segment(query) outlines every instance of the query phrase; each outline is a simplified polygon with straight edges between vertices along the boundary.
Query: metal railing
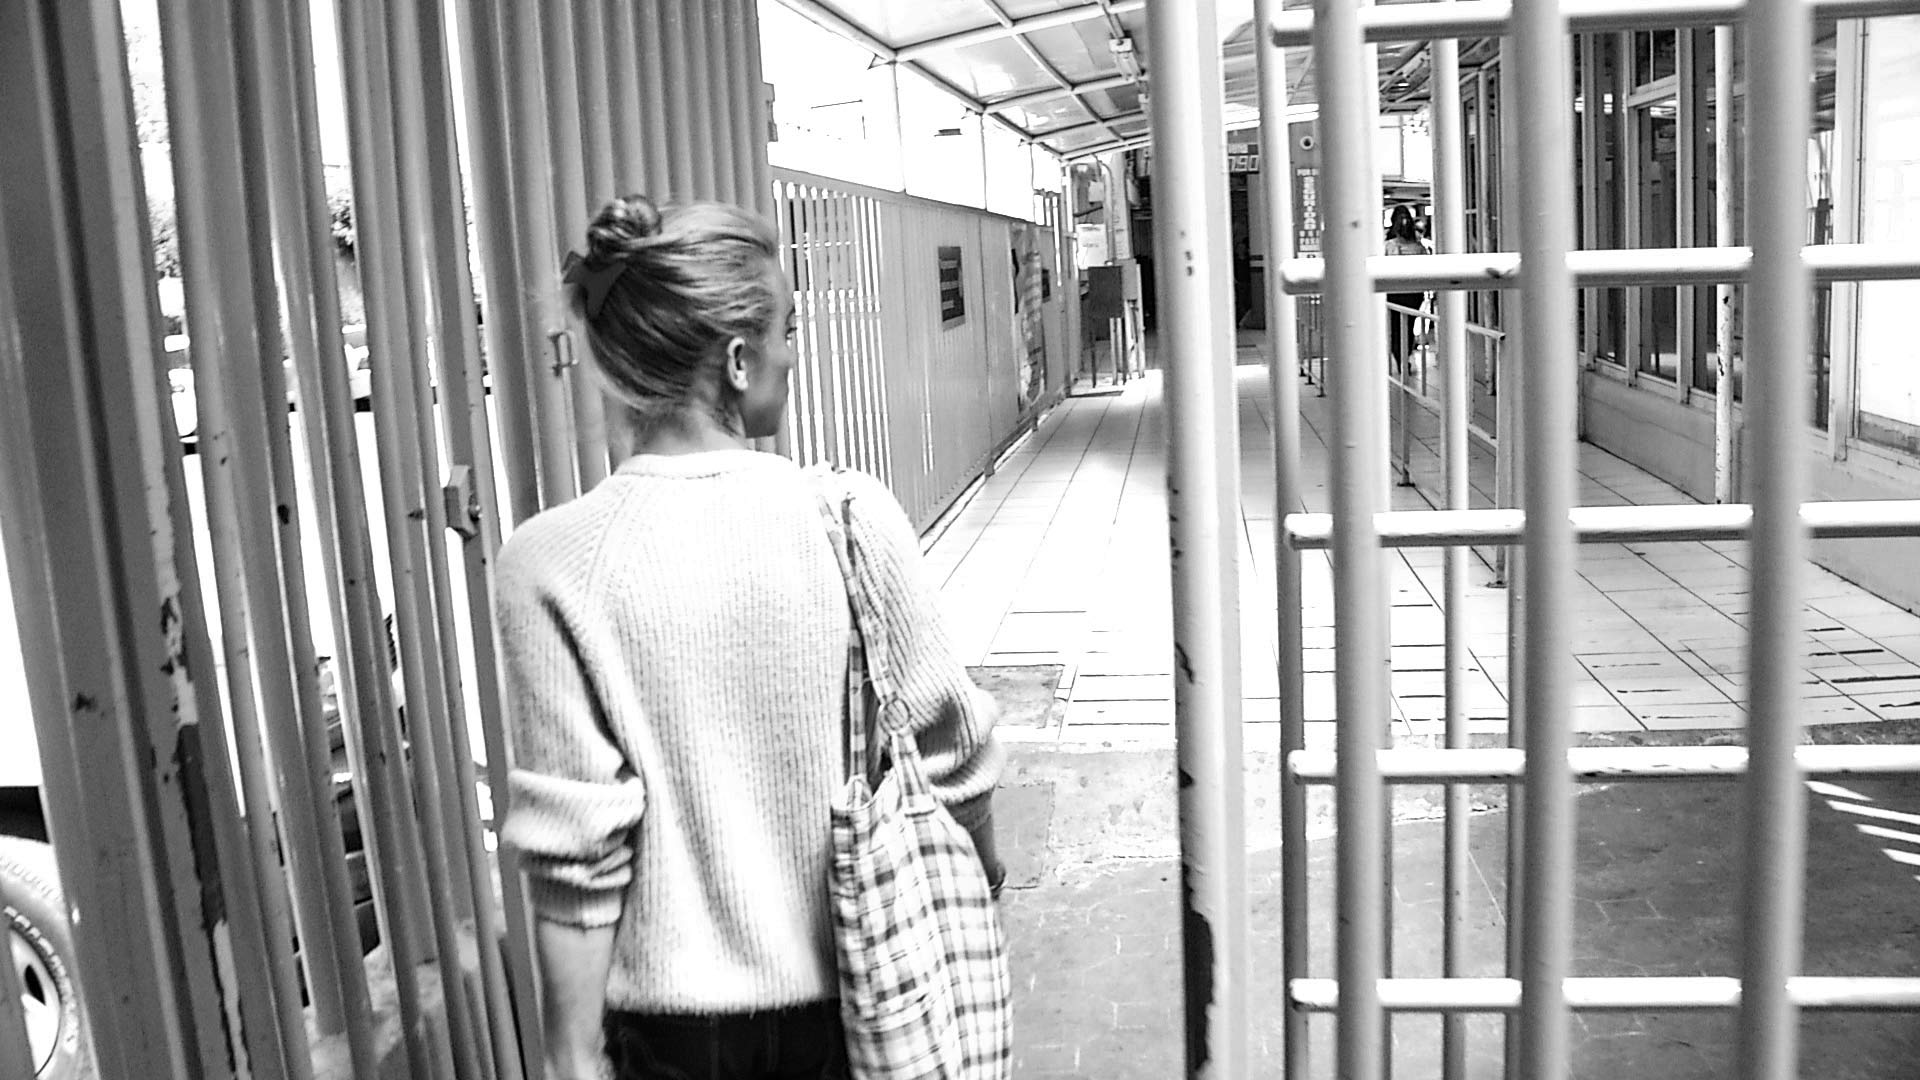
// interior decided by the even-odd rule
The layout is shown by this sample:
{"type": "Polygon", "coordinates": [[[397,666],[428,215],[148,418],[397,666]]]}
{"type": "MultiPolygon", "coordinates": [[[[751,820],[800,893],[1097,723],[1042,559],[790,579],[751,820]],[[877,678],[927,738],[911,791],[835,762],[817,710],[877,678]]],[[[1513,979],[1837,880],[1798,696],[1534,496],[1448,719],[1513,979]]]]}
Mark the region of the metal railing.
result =
{"type": "MultiPolygon", "coordinates": [[[[1282,775],[1281,926],[1287,1077],[1308,1076],[1306,1013],[1336,1016],[1335,1073],[1362,1080],[1387,1074],[1390,1013],[1443,1012],[1443,1076],[1465,1076],[1467,1012],[1508,1014],[1507,1074],[1544,1080],[1569,1075],[1571,1010],[1656,1008],[1736,1010],[1741,1076],[1794,1076],[1800,1009],[1920,1010],[1920,979],[1801,976],[1805,778],[1814,774],[1920,770],[1914,747],[1800,747],[1795,655],[1809,536],[1920,536],[1920,503],[1810,504],[1800,438],[1762,438],[1751,507],[1577,507],[1574,289],[1612,284],[1746,282],[1752,366],[1748,423],[1762,433],[1802,430],[1807,305],[1812,281],[1920,277],[1912,252],[1865,245],[1804,248],[1803,198],[1812,18],[1913,12],[1915,3],[1801,0],[1450,2],[1369,7],[1352,0],[1318,0],[1310,10],[1257,4],[1263,143],[1268,149],[1269,250],[1289,251],[1285,45],[1312,45],[1324,158],[1322,259],[1291,259],[1269,281],[1277,504],[1287,516],[1276,540],[1282,775]],[[1749,53],[1752,136],[1746,248],[1572,252],[1568,33],[1735,22],[1746,27],[1749,53]],[[1745,537],[1753,550],[1748,747],[1588,751],[1573,746],[1571,687],[1574,550],[1584,539],[1745,537]],[[1746,802],[1739,978],[1571,978],[1575,783],[1670,777],[1737,779],[1746,802]],[[1377,109],[1373,42],[1432,40],[1438,255],[1378,257],[1370,134],[1377,109]],[[1447,710],[1444,749],[1386,750],[1387,547],[1443,547],[1447,710]],[[1442,414],[1443,510],[1387,514],[1389,381],[1378,376],[1383,291],[1438,291],[1439,402],[1405,379],[1394,385],[1442,414]],[[1442,979],[1392,978],[1388,957],[1386,788],[1410,782],[1445,787],[1442,979]],[[1502,35],[1502,160],[1509,175],[1507,224],[1517,251],[1468,254],[1463,217],[1458,37],[1502,35]],[[1466,544],[1513,546],[1509,750],[1468,750],[1464,709],[1466,544]],[[1509,817],[1507,977],[1465,979],[1467,783],[1516,785],[1509,817]],[[1498,438],[1501,509],[1468,509],[1469,385],[1465,289],[1517,289],[1519,318],[1501,340],[1498,438]],[[1334,753],[1305,751],[1300,549],[1333,553],[1338,730],[1334,753]],[[1301,515],[1296,294],[1317,294],[1326,336],[1326,392],[1333,397],[1330,515],[1301,515]],[[1308,977],[1305,785],[1331,783],[1337,821],[1335,978],[1308,977]]],[[[1233,429],[1217,385],[1218,259],[1225,237],[1219,140],[1214,3],[1151,7],[1163,339],[1167,346],[1176,650],[1188,1076],[1248,1076],[1244,972],[1245,866],[1241,840],[1233,563],[1217,551],[1220,512],[1235,493],[1233,429]]]]}

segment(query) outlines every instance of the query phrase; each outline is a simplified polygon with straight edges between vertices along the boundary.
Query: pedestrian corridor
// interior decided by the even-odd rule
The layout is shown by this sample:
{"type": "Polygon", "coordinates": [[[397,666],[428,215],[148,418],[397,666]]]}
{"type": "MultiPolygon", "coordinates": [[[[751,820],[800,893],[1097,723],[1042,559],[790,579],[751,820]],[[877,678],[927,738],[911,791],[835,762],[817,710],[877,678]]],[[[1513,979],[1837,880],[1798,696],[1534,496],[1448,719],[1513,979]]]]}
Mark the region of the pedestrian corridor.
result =
{"type": "MultiPolygon", "coordinates": [[[[1068,398],[928,535],[928,557],[959,647],[969,665],[1060,667],[1057,707],[1046,726],[1007,729],[1010,739],[1072,747],[1150,748],[1173,744],[1171,601],[1164,485],[1166,428],[1160,371],[1068,398]]],[[[1748,576],[1744,542],[1592,544],[1580,548],[1576,589],[1574,724],[1583,733],[1740,728],[1744,717],[1748,576]]],[[[1803,681],[1808,725],[1920,718],[1920,617],[1816,567],[1808,572],[1803,681]]],[[[1243,346],[1238,367],[1243,542],[1239,567],[1243,713],[1250,750],[1278,747],[1272,430],[1267,369],[1243,346]]],[[[1392,552],[1392,723],[1398,740],[1438,738],[1444,714],[1441,551],[1392,552]]],[[[1466,635],[1472,661],[1466,707],[1474,734],[1506,732],[1508,675],[1507,592],[1497,584],[1490,551],[1478,551],[1469,564],[1466,635]]],[[[1331,745],[1334,714],[1332,581],[1327,552],[1304,555],[1305,701],[1309,746],[1331,745]]],[[[1587,506],[1690,502],[1678,489],[1597,448],[1580,446],[1581,502],[1587,506]]],[[[1332,400],[1302,389],[1303,510],[1326,513],[1332,400]]],[[[1413,487],[1393,487],[1394,509],[1426,509],[1439,488],[1438,419],[1414,409],[1413,487]]],[[[1475,505],[1485,505],[1492,489],[1492,456],[1474,445],[1475,505]]]]}

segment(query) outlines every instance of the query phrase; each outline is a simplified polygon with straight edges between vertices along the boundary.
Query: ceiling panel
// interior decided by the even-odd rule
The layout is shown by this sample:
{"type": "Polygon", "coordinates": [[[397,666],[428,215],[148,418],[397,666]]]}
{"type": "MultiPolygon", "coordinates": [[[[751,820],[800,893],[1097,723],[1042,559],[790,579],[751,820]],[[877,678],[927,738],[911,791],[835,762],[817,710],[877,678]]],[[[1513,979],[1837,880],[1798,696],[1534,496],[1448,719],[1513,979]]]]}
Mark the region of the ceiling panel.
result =
{"type": "Polygon", "coordinates": [[[920,60],[921,66],[945,79],[978,100],[990,100],[1040,90],[1057,85],[1016,43],[1009,39],[985,43],[960,50],[944,50],[920,60]]]}
{"type": "Polygon", "coordinates": [[[820,7],[831,10],[890,46],[897,47],[999,23],[980,0],[818,0],[820,7]]]}
{"type": "Polygon", "coordinates": [[[998,0],[999,6],[1011,18],[1017,19],[1046,14],[1069,9],[1084,9],[1090,13],[1089,18],[1096,22],[1104,21],[1098,4],[1090,0],[998,0]]]}
{"type": "Polygon", "coordinates": [[[1077,104],[1072,96],[1063,93],[1057,97],[1019,108],[1007,110],[1000,114],[1012,123],[1033,133],[1043,135],[1046,130],[1083,123],[1088,119],[1085,110],[1077,104]]]}
{"type": "Polygon", "coordinates": [[[1118,70],[1108,43],[1107,25],[1103,19],[1034,31],[1025,36],[1040,53],[1072,82],[1082,82],[1114,73],[1118,70]]]}

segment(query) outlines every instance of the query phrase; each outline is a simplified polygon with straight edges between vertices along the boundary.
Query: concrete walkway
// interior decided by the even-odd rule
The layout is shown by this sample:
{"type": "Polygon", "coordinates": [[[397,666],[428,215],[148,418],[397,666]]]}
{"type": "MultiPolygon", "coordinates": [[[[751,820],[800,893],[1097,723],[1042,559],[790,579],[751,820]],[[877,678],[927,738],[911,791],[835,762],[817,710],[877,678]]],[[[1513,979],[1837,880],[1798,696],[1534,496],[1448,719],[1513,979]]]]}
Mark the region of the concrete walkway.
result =
{"type": "MultiPolygon", "coordinates": [[[[1116,391],[1068,399],[931,538],[929,557],[968,663],[1061,673],[1053,708],[1025,710],[1005,731],[1018,748],[998,804],[1013,885],[1004,904],[1017,972],[1019,1076],[1170,1077],[1181,1069],[1177,836],[1162,404],[1157,372],[1116,391]]],[[[1584,742],[1665,744],[1736,740],[1744,718],[1745,544],[1586,545],[1579,557],[1576,726],[1584,742]]],[[[1580,797],[1577,974],[1734,974],[1738,948],[1738,788],[1697,783],[1590,787],[1580,797]]],[[[1811,801],[1807,971],[1818,973],[1920,975],[1920,783],[1818,790],[1811,801]]],[[[1264,369],[1239,367],[1244,539],[1240,569],[1248,839],[1252,910],[1253,1061],[1268,1076],[1279,1062],[1277,684],[1274,672],[1271,440],[1264,369]]],[[[1920,619],[1830,574],[1812,572],[1804,670],[1810,738],[1907,742],[1920,736],[1920,619]]],[[[1728,1014],[1595,1014],[1575,1018],[1577,1076],[1729,1076],[1733,1026],[1728,1014]]],[[[1394,729],[1397,740],[1438,733],[1442,701],[1439,553],[1391,553],[1394,729]]],[[[1395,792],[1395,951],[1399,974],[1438,975],[1439,834],[1436,793],[1412,788],[1395,792]]],[[[1920,1055],[1920,1020],[1908,1014],[1808,1016],[1802,1035],[1811,1075],[1911,1078],[1920,1055]]],[[[1473,563],[1468,604],[1474,671],[1468,706],[1481,739],[1505,741],[1507,680],[1506,599],[1485,563],[1473,563]]],[[[1479,882],[1469,928],[1476,975],[1500,972],[1505,929],[1504,790],[1476,789],[1472,860],[1479,882]]],[[[1309,744],[1332,742],[1332,580],[1324,555],[1306,558],[1309,744]]],[[[1591,447],[1581,447],[1581,500],[1589,505],[1689,501],[1674,489],[1591,447]]],[[[1321,797],[1311,810],[1314,975],[1332,972],[1331,815],[1321,797]]],[[[1405,1017],[1394,1024],[1395,1076],[1438,1076],[1438,1019],[1405,1017]]],[[[1307,393],[1303,405],[1308,510],[1325,510],[1329,401],[1307,393]]],[[[1499,1076],[1501,1020],[1472,1020],[1471,1075],[1499,1076]]],[[[1331,1019],[1314,1021],[1314,1075],[1331,1075],[1331,1019]]],[[[1396,507],[1425,508],[1419,489],[1395,488],[1396,507]]],[[[1416,453],[1416,477],[1433,468],[1416,453]]]]}

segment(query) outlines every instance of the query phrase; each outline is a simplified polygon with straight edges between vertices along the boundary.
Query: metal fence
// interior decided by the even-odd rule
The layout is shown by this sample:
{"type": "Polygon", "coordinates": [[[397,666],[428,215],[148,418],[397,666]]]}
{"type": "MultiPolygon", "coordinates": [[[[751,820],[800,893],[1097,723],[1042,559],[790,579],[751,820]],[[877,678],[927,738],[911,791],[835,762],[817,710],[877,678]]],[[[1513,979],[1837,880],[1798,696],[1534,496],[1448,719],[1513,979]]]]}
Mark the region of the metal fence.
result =
{"type": "MultiPolygon", "coordinates": [[[[741,202],[780,220],[805,331],[791,427],[794,456],[866,467],[892,482],[924,525],[1016,436],[1063,386],[1072,277],[1056,232],[1030,223],[769,170],[756,0],[565,0],[351,0],[319,41],[308,0],[150,4],[163,71],[191,376],[169,373],[120,0],[0,5],[0,128],[19,144],[0,165],[0,419],[10,463],[0,502],[54,848],[77,930],[75,966],[101,1074],[139,1078],[408,1076],[506,1080],[538,1072],[537,991],[521,875],[490,835],[510,767],[490,614],[490,562],[511,525],[598,482],[629,445],[623,420],[583,370],[585,340],[562,301],[558,264],[602,201],[623,192],[741,202]],[[324,180],[318,56],[338,55],[351,163],[353,258],[342,262],[324,180]],[[350,369],[336,277],[351,274],[364,294],[369,373],[350,369]],[[959,247],[966,319],[942,327],[939,247],[959,247]],[[184,452],[174,414],[193,417],[196,453],[184,452]]],[[[27,1052],[15,988],[0,985],[0,1072],[13,1077],[27,1052]]]]}
{"type": "Polygon", "coordinates": [[[1055,228],[789,170],[776,171],[775,204],[789,273],[800,295],[798,353],[786,430],[790,452],[801,464],[823,461],[864,469],[888,482],[917,526],[926,528],[1063,393],[1069,376],[1068,310],[1078,299],[1078,279],[1055,228]]]}
{"type": "MultiPolygon", "coordinates": [[[[1288,512],[1302,507],[1296,369],[1322,351],[1333,410],[1331,515],[1288,513],[1276,547],[1283,765],[1282,930],[1288,1077],[1307,1076],[1308,1014],[1334,1015],[1337,1076],[1383,1076],[1391,1013],[1445,1015],[1443,1075],[1464,1075],[1466,1013],[1508,1014],[1507,1075],[1542,1079],[1569,1075],[1569,1012],[1578,1009],[1735,1009],[1743,1077],[1794,1076],[1800,1009],[1920,1009],[1920,978],[1810,977],[1801,974],[1804,778],[1918,769],[1920,748],[1800,746],[1796,655],[1808,537],[1920,536],[1920,503],[1805,503],[1806,324],[1812,281],[1920,277],[1912,252],[1869,246],[1805,247],[1804,196],[1812,18],[1908,11],[1915,5],[1777,0],[1713,3],[1453,2],[1372,7],[1349,0],[1320,0],[1309,10],[1257,3],[1263,144],[1284,151],[1288,79],[1281,45],[1311,45],[1324,155],[1323,259],[1290,259],[1270,283],[1277,503],[1288,512]],[[1746,248],[1572,252],[1570,32],[1735,23],[1747,29],[1750,115],[1746,248]],[[1601,509],[1574,505],[1577,378],[1574,295],[1579,287],[1737,282],[1747,287],[1748,424],[1762,433],[1751,505],[1601,509]],[[1583,749],[1571,745],[1570,632],[1575,545],[1589,540],[1747,538],[1753,549],[1748,746],[1735,749],[1583,749]],[[1575,783],[1676,777],[1737,777],[1747,797],[1740,978],[1571,978],[1575,783]],[[1370,133],[1377,113],[1375,42],[1432,40],[1438,255],[1379,259],[1370,133]],[[1386,513],[1390,451],[1380,292],[1437,290],[1444,475],[1441,511],[1386,513]],[[1385,749],[1388,601],[1386,547],[1445,547],[1446,736],[1444,749],[1385,749]],[[1388,784],[1440,784],[1445,790],[1444,977],[1391,978],[1387,960],[1388,784]],[[1508,750],[1467,750],[1463,684],[1466,544],[1510,544],[1515,670],[1508,750]],[[1458,38],[1502,36],[1503,223],[1515,250],[1469,254],[1463,209],[1458,38]],[[1511,784],[1508,898],[1513,930],[1505,978],[1464,978],[1466,785],[1511,784]],[[1506,325],[1498,389],[1502,508],[1468,510],[1469,379],[1465,290],[1516,291],[1518,319],[1506,325]],[[1335,752],[1306,752],[1303,721],[1300,551],[1333,552],[1338,733],[1335,752]],[[1337,819],[1335,971],[1315,978],[1307,966],[1306,787],[1332,784],[1337,819]],[[1293,295],[1316,295],[1325,348],[1301,349],[1293,295]]],[[[1228,354],[1225,186],[1215,4],[1151,7],[1157,214],[1170,437],[1169,505],[1173,536],[1188,1075],[1247,1076],[1247,921],[1232,517],[1239,489],[1231,391],[1215,358],[1228,354]]],[[[1289,251],[1285,160],[1271,166],[1270,250],[1289,251]]]]}

